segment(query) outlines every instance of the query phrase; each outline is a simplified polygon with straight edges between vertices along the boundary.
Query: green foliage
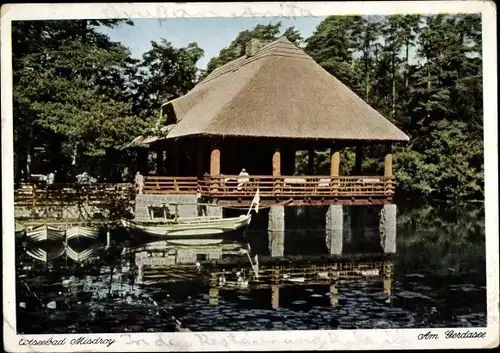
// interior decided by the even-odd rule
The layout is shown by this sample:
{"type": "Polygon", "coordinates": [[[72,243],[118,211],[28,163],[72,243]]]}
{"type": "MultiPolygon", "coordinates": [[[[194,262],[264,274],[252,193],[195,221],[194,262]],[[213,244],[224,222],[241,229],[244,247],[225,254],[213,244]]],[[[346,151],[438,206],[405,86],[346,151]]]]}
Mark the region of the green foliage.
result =
{"type": "Polygon", "coordinates": [[[153,41],[151,44],[152,48],[144,54],[142,60],[139,65],[140,69],[140,74],[136,83],[136,90],[134,110],[139,116],[146,117],[157,116],[159,107],[167,101],[181,96],[185,94],[194,87],[197,77],[198,71],[196,64],[205,52],[195,43],[191,43],[185,48],[174,48],[171,43],[162,38],[159,42],[153,41]]]}
{"type": "MultiPolygon", "coordinates": [[[[333,16],[326,18],[306,41],[306,51],[328,71],[338,78],[410,136],[410,143],[406,146],[396,148],[394,155],[394,168],[397,179],[398,195],[440,199],[482,198],[484,192],[483,155],[481,28],[481,19],[479,15],[438,15],[432,16],[397,15],[383,17],[333,16]],[[410,60],[410,50],[417,53],[416,60],[410,60]]],[[[368,146],[363,168],[365,174],[382,172],[382,160],[375,146],[368,146]]],[[[353,151],[346,151],[342,158],[342,174],[350,174],[354,163],[353,151]]],[[[317,163],[324,164],[326,155],[320,155],[317,163]]]]}
{"type": "Polygon", "coordinates": [[[145,53],[142,61],[131,59],[129,50],[119,43],[112,42],[108,37],[97,30],[99,26],[115,26],[122,21],[117,20],[95,21],[73,21],[26,21],[13,23],[14,113],[14,131],[17,166],[16,177],[20,177],[20,169],[30,172],[47,173],[57,169],[59,179],[69,178],[76,173],[85,170],[101,180],[122,180],[132,175],[133,152],[123,148],[137,136],[152,128],[157,117],[159,105],[165,101],[183,95],[194,86],[197,73],[196,63],[204,52],[194,43],[180,49],[174,48],[168,41],[153,42],[151,50],[145,53]],[[34,147],[42,148],[42,152],[35,154],[34,147]],[[38,168],[32,169],[33,162],[38,168]]]}
{"type": "Polygon", "coordinates": [[[363,30],[363,18],[360,16],[330,16],[320,23],[312,36],[306,39],[306,44],[305,51],[322,66],[326,70],[358,93],[361,92],[354,54],[358,48],[358,46],[363,30]]]}

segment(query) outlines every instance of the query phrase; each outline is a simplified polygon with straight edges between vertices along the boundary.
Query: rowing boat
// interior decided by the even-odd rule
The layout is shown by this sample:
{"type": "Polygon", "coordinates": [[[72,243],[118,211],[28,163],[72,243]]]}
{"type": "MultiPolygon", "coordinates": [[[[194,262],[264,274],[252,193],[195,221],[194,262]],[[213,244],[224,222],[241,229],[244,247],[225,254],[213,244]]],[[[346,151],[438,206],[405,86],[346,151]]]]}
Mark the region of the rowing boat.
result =
{"type": "Polygon", "coordinates": [[[73,238],[81,237],[84,238],[96,239],[98,237],[99,233],[99,229],[94,227],[75,226],[66,230],[66,239],[69,240],[73,238]]]}
{"type": "Polygon", "coordinates": [[[121,219],[121,225],[131,233],[140,234],[144,236],[167,239],[197,238],[202,237],[206,238],[213,237],[219,237],[223,234],[245,229],[250,223],[252,217],[251,212],[252,208],[255,204],[255,211],[258,212],[259,198],[259,192],[258,190],[252,201],[247,214],[229,218],[200,216],[202,217],[188,217],[160,220],[131,220],[121,219]]]}
{"type": "Polygon", "coordinates": [[[36,242],[45,241],[59,241],[64,238],[65,232],[58,228],[51,226],[47,225],[43,225],[35,228],[31,230],[27,231],[27,237],[31,240],[36,242]]]}
{"type": "Polygon", "coordinates": [[[93,245],[88,248],[81,251],[78,251],[69,246],[66,247],[66,256],[76,262],[82,262],[93,258],[93,255],[96,254],[98,247],[97,245],[93,245]]]}
{"type": "Polygon", "coordinates": [[[55,259],[60,257],[64,254],[66,250],[64,246],[60,245],[57,249],[50,251],[48,251],[40,247],[35,246],[35,247],[30,246],[26,249],[26,253],[33,258],[43,262],[47,263],[55,259]]]}
{"type": "Polygon", "coordinates": [[[138,233],[143,233],[150,236],[170,239],[187,237],[212,236],[217,236],[222,234],[240,229],[247,226],[251,220],[251,214],[230,218],[210,219],[201,217],[197,219],[184,219],[180,218],[173,221],[155,221],[121,220],[122,225],[131,232],[138,233]]]}

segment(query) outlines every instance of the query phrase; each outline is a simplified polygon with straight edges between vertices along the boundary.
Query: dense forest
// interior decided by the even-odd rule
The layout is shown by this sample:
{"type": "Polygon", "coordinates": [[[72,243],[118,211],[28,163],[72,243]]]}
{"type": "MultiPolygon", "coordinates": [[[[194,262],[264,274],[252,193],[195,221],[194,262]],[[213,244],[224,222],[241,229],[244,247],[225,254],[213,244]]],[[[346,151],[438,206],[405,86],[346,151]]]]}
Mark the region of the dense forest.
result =
{"type": "MultiPolygon", "coordinates": [[[[69,175],[86,170],[101,180],[116,181],[132,178],[135,152],[124,147],[139,134],[155,128],[160,104],[185,94],[214,69],[242,55],[247,41],[256,37],[267,43],[283,35],[302,48],[324,68],[343,82],[411,137],[410,143],[395,147],[394,164],[399,196],[441,200],[482,199],[484,195],[481,15],[438,15],[428,16],[368,16],[331,16],[322,21],[310,37],[305,39],[294,27],[283,29],[280,22],[258,25],[252,29],[240,32],[218,55],[210,60],[206,70],[198,70],[197,63],[205,53],[196,42],[178,49],[165,39],[152,42],[149,50],[139,59],[132,58],[129,49],[101,33],[100,28],[134,23],[123,20],[82,21],[17,21],[12,25],[15,174],[17,179],[24,175],[57,171],[57,175],[69,175]]],[[[367,149],[363,169],[372,172],[382,171],[377,147],[367,149]]],[[[327,152],[318,151],[316,161],[316,172],[328,171],[327,152]]],[[[343,170],[349,170],[353,164],[353,151],[345,150],[343,157],[343,170]]],[[[306,155],[298,155],[298,171],[307,164],[306,155]]]]}

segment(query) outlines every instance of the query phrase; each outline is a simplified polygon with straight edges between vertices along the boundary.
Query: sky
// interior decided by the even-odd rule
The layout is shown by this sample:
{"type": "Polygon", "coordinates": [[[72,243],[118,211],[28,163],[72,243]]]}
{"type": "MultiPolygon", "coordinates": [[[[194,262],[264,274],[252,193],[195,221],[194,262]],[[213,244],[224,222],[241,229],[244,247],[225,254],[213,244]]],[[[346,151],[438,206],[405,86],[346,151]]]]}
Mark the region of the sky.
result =
{"type": "Polygon", "coordinates": [[[138,59],[151,48],[151,41],[158,41],[163,38],[172,43],[173,47],[185,47],[191,42],[196,42],[205,51],[205,55],[200,60],[197,66],[201,69],[205,68],[211,58],[215,56],[233,40],[234,40],[239,32],[247,29],[251,29],[258,24],[267,24],[282,21],[282,32],[287,28],[293,26],[298,29],[304,39],[309,37],[315,30],[318,25],[325,17],[316,17],[278,18],[268,17],[266,18],[170,18],[160,20],[156,19],[133,19],[134,26],[122,24],[115,28],[109,28],[103,27],[100,31],[109,35],[113,41],[118,41],[130,49],[133,57],[138,59]]]}

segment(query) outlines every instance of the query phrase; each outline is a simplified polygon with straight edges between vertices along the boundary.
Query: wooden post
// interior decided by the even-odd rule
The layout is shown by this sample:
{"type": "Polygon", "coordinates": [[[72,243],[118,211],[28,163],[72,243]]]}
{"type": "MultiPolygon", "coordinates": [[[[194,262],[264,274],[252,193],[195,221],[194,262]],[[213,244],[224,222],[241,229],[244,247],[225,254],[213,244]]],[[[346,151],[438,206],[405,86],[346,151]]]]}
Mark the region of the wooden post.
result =
{"type": "Polygon", "coordinates": [[[386,303],[390,303],[391,301],[392,287],[392,263],[390,262],[385,262],[383,266],[383,287],[384,287],[383,291],[385,295],[387,295],[386,303]]]}
{"type": "Polygon", "coordinates": [[[271,287],[271,300],[272,308],[274,309],[278,309],[279,307],[279,285],[275,284],[272,284],[271,287]]]}
{"type": "Polygon", "coordinates": [[[213,176],[219,176],[220,174],[220,163],[221,155],[220,148],[217,144],[213,143],[212,145],[210,159],[210,175],[213,176]]]}
{"type": "Polygon", "coordinates": [[[314,175],[314,169],[315,157],[315,153],[314,149],[309,149],[308,152],[308,175],[314,175]]]}
{"type": "Polygon", "coordinates": [[[272,175],[276,177],[281,175],[281,155],[280,150],[279,148],[275,148],[274,151],[272,158],[272,175]]]}
{"type": "Polygon", "coordinates": [[[281,174],[281,155],[280,150],[279,148],[275,148],[273,153],[272,160],[272,165],[273,187],[273,192],[275,193],[279,193],[280,185],[280,180],[279,178],[281,174]]]}
{"type": "Polygon", "coordinates": [[[384,176],[388,177],[392,177],[393,176],[392,163],[392,145],[387,143],[386,148],[384,164],[384,176]]]}
{"type": "Polygon", "coordinates": [[[332,146],[331,151],[330,162],[331,166],[330,171],[330,175],[333,177],[338,177],[340,174],[340,152],[338,148],[332,146]]]}
{"type": "Polygon", "coordinates": [[[338,290],[335,283],[331,283],[330,286],[330,291],[331,295],[330,298],[330,302],[332,307],[336,307],[338,303],[338,290]]]}
{"type": "Polygon", "coordinates": [[[218,178],[220,174],[221,154],[220,147],[217,143],[212,143],[210,157],[210,174],[211,178],[215,177],[216,178],[211,180],[211,191],[215,194],[218,190],[218,185],[220,181],[218,178]]]}
{"type": "Polygon", "coordinates": [[[338,147],[339,146],[335,146],[331,148],[330,159],[330,172],[332,187],[332,193],[335,194],[338,192],[339,185],[340,185],[338,177],[340,176],[340,151],[338,147]]]}
{"type": "Polygon", "coordinates": [[[209,289],[209,305],[215,306],[218,305],[219,295],[219,288],[215,287],[209,289]]]}
{"type": "Polygon", "coordinates": [[[219,291],[217,277],[216,273],[212,272],[210,275],[209,294],[209,305],[217,305],[218,303],[219,295],[219,291]]]}
{"type": "Polygon", "coordinates": [[[272,281],[271,288],[271,300],[272,308],[274,309],[278,309],[279,307],[279,286],[280,270],[276,268],[273,268],[271,272],[271,283],[272,281]]]}
{"type": "Polygon", "coordinates": [[[384,162],[384,177],[386,177],[387,178],[385,182],[385,193],[389,199],[392,198],[393,190],[392,179],[393,175],[392,164],[392,148],[391,144],[387,144],[386,147],[385,157],[384,162]]]}

